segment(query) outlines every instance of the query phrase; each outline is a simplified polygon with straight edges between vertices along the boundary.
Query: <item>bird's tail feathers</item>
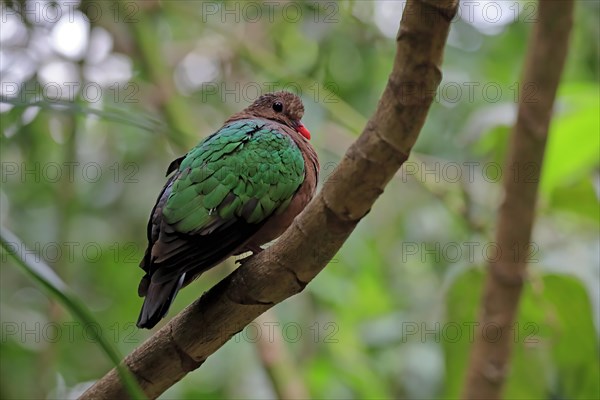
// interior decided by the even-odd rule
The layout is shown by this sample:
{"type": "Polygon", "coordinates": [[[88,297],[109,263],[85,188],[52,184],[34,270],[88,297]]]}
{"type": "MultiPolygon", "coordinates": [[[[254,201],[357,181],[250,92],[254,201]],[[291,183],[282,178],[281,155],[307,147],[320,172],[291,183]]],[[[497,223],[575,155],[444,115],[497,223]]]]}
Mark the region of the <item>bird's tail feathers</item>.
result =
{"type": "Polygon", "coordinates": [[[149,277],[143,292],[145,292],[145,298],[138,320],[136,324],[138,328],[143,328],[150,329],[156,325],[167,313],[174,299],[184,282],[186,274],[184,273],[178,279],[162,283],[152,283],[149,277]]]}

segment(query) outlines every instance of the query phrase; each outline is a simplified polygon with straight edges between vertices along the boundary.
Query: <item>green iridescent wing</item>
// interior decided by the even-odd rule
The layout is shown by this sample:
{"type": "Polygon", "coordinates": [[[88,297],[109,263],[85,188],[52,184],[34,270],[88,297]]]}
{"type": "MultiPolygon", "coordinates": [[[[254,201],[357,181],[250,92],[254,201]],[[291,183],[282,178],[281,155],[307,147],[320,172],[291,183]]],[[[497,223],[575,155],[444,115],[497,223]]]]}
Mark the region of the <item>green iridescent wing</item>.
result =
{"type": "Polygon", "coordinates": [[[299,149],[286,134],[277,129],[276,125],[263,120],[240,120],[230,123],[206,139],[188,153],[181,162],[174,178],[165,188],[163,196],[167,196],[160,208],[160,231],[152,251],[156,270],[152,277],[153,282],[166,281],[184,272],[192,266],[215,263],[229,255],[259,229],[269,216],[284,211],[305,178],[303,157],[299,149]]]}
{"type": "Polygon", "coordinates": [[[164,221],[173,226],[178,232],[208,234],[220,224],[233,218],[243,218],[246,222],[257,224],[275,212],[285,208],[304,179],[304,164],[301,152],[285,134],[273,129],[264,128],[262,123],[251,120],[241,120],[228,125],[189,152],[180,165],[180,174],[174,183],[163,213],[164,221]]]}

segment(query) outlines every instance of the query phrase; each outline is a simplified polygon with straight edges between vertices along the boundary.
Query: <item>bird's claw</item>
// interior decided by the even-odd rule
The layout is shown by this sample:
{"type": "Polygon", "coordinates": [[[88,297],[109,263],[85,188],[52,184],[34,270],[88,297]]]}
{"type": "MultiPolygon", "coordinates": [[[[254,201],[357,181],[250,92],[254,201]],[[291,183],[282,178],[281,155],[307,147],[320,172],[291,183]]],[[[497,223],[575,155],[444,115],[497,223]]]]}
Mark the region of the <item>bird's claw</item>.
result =
{"type": "Polygon", "coordinates": [[[251,258],[263,251],[264,250],[261,246],[248,245],[245,250],[250,252],[253,253],[247,256],[236,260],[235,263],[241,265],[247,261],[251,258]]]}

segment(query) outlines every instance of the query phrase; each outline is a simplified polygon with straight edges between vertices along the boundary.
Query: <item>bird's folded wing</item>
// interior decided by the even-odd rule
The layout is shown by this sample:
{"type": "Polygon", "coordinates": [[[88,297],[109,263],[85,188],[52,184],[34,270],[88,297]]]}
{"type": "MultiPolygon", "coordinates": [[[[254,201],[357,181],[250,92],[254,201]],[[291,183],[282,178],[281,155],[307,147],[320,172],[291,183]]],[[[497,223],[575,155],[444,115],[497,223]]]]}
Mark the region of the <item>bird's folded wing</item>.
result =
{"type": "Polygon", "coordinates": [[[241,120],[232,122],[202,142],[182,160],[170,189],[164,191],[163,206],[156,209],[154,219],[158,226],[158,236],[151,245],[151,267],[152,282],[159,283],[174,279],[179,275],[193,269],[197,272],[207,269],[230,255],[254,234],[271,215],[284,211],[305,178],[304,164],[301,152],[289,137],[266,121],[256,120],[241,120]]]}

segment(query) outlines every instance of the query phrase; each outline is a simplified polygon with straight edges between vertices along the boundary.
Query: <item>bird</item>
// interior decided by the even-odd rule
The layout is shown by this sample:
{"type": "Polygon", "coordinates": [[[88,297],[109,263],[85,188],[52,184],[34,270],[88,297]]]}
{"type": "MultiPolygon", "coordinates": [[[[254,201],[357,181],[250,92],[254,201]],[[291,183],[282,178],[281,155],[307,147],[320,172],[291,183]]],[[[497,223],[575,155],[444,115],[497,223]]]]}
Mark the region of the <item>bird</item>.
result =
{"type": "Polygon", "coordinates": [[[160,193],[151,212],[147,227],[148,245],[140,265],[145,273],[139,284],[138,293],[144,300],[136,326],[150,330],[166,315],[179,290],[207,271],[231,256],[250,252],[252,256],[264,250],[261,246],[272,241],[281,235],[315,195],[319,172],[319,162],[316,152],[309,142],[312,134],[301,122],[305,109],[299,96],[289,92],[282,91],[262,94],[251,105],[227,119],[222,127],[200,142],[185,155],[174,160],[167,168],[167,181],[160,193]]]}

